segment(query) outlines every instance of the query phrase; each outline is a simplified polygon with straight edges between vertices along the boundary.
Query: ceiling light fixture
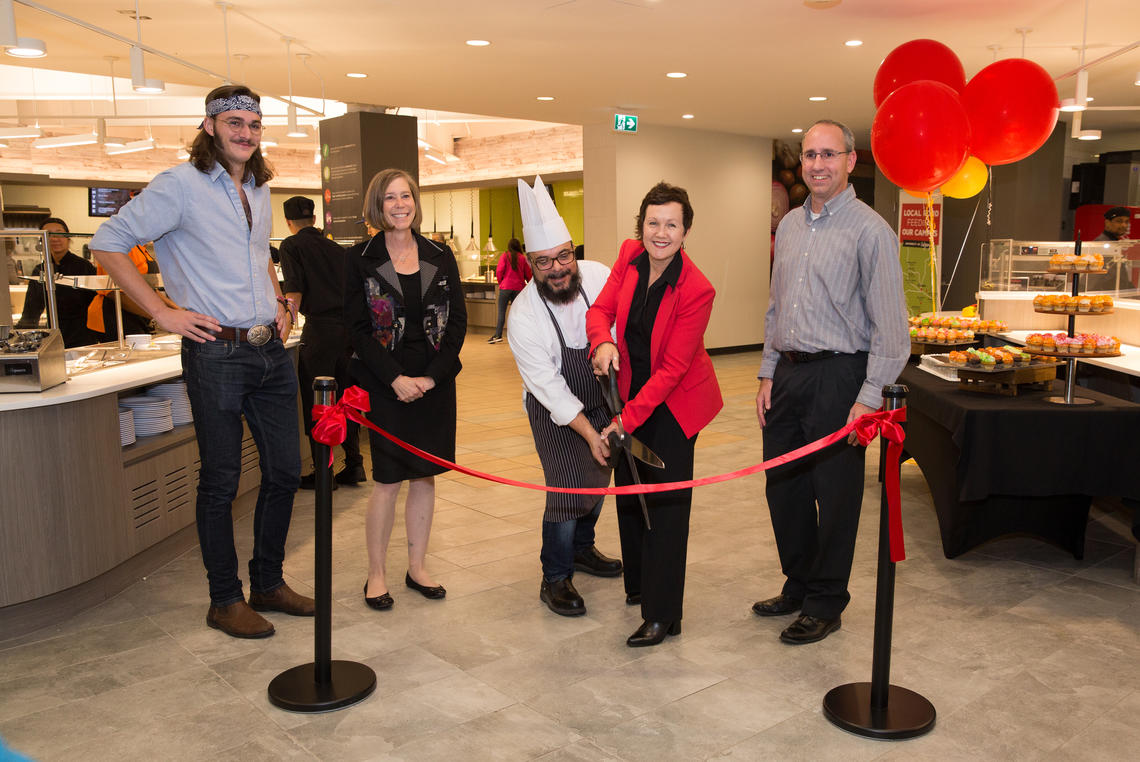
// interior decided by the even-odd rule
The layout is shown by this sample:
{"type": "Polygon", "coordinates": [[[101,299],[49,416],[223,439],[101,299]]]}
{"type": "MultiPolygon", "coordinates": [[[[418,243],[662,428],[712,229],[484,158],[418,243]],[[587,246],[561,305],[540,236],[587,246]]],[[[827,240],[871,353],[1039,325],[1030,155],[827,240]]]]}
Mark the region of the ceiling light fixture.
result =
{"type": "Polygon", "coordinates": [[[141,94],[159,94],[165,91],[165,86],[163,80],[147,78],[146,76],[143,56],[141,30],[141,20],[138,10],[138,0],[135,0],[136,33],[138,45],[132,45],[130,51],[131,78],[133,90],[141,94]]]}
{"type": "Polygon", "coordinates": [[[31,126],[17,126],[19,127],[0,128],[0,139],[15,139],[40,138],[42,135],[42,131],[39,127],[31,126]]]}
{"type": "Polygon", "coordinates": [[[289,100],[287,114],[287,129],[286,136],[292,138],[306,138],[308,133],[298,126],[297,115],[297,108],[293,100],[291,65],[291,44],[294,38],[286,36],[281,38],[285,42],[286,48],[288,83],[288,92],[289,100]]]}
{"type": "Polygon", "coordinates": [[[827,101],[827,96],[811,96],[807,99],[812,102],[822,102],[827,101]]]}
{"type": "Polygon", "coordinates": [[[19,37],[16,26],[13,0],[0,0],[0,47],[4,48],[7,55],[20,58],[38,58],[46,55],[46,45],[42,40],[35,38],[19,37]]]}
{"type": "Polygon", "coordinates": [[[298,125],[297,116],[297,109],[296,105],[291,103],[288,107],[288,114],[287,118],[288,122],[286,136],[290,138],[304,138],[308,136],[308,133],[298,125]]]}
{"type": "Polygon", "coordinates": [[[1074,98],[1067,98],[1062,101],[1061,110],[1067,112],[1075,112],[1084,111],[1087,107],[1088,73],[1088,69],[1081,69],[1077,74],[1076,90],[1074,98]]]}
{"type": "Polygon", "coordinates": [[[863,40],[853,39],[845,41],[844,45],[848,47],[858,47],[863,45],[863,40]]]}
{"type": "Polygon", "coordinates": [[[682,119],[686,119],[686,120],[695,118],[694,117],[694,115],[690,113],[686,113],[688,114],[682,114],[682,119]]]}
{"type": "Polygon", "coordinates": [[[669,78],[678,79],[686,78],[688,73],[682,72],[668,72],[665,76],[669,78]]]}
{"type": "Polygon", "coordinates": [[[1100,140],[1102,136],[1101,130],[1089,129],[1087,130],[1081,130],[1077,136],[1078,139],[1083,141],[1100,140]]]}
{"type": "Polygon", "coordinates": [[[553,101],[556,99],[552,96],[536,96],[536,100],[546,102],[553,101]]]}
{"type": "Polygon", "coordinates": [[[487,40],[477,39],[472,39],[464,41],[466,45],[474,47],[485,47],[491,45],[491,42],[487,40]]]}
{"type": "Polygon", "coordinates": [[[362,79],[367,78],[368,75],[366,73],[354,72],[349,72],[345,74],[347,78],[362,79]]]}
{"type": "Polygon", "coordinates": [[[794,134],[799,134],[803,132],[803,128],[794,128],[790,131],[794,134]]]}
{"type": "Polygon", "coordinates": [[[144,139],[127,142],[125,145],[117,147],[106,146],[106,153],[109,155],[118,155],[154,149],[156,145],[153,138],[146,138],[144,139]]]}
{"type": "Polygon", "coordinates": [[[1135,80],[1133,83],[1136,86],[1140,86],[1140,71],[1138,71],[1136,75],[1135,80]]]}
{"type": "Polygon", "coordinates": [[[98,139],[96,134],[92,132],[76,135],[69,135],[41,138],[37,139],[32,142],[32,147],[38,149],[71,147],[95,144],[98,139]]]}

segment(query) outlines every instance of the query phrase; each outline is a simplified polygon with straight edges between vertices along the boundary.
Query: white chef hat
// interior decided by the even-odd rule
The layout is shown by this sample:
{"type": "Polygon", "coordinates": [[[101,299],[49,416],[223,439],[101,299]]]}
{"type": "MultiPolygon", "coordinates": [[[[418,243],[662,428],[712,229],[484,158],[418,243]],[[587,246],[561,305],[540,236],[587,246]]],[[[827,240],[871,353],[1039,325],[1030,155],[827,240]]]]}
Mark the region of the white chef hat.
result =
{"type": "Polygon", "coordinates": [[[534,187],[529,186],[522,178],[518,180],[518,191],[525,243],[528,251],[544,251],[572,240],[571,236],[540,176],[536,176],[534,187]]]}

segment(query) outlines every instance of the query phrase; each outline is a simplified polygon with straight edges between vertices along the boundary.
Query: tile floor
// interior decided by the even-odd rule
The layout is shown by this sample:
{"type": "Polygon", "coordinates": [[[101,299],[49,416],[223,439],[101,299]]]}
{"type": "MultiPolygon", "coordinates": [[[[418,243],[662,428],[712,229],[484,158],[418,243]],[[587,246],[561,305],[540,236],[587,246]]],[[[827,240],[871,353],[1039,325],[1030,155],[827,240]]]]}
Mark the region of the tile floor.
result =
{"type": "MultiPolygon", "coordinates": [[[[1095,509],[1083,562],[1033,539],[1002,539],[953,561],[943,558],[929,493],[917,467],[903,467],[904,513],[910,559],[898,567],[892,679],[929,697],[939,712],[934,732],[920,739],[890,743],[864,739],[836,729],[821,715],[821,697],[837,684],[870,679],[878,490],[871,471],[844,628],[820,644],[789,648],[776,639],[788,619],[759,619],[749,611],[752,601],[776,593],[782,581],[759,476],[700,489],[694,502],[683,634],[653,649],[628,649],[624,639],[640,624],[637,608],[625,606],[620,580],[577,576],[589,613],[575,620],[555,616],[538,602],[541,496],[464,476],[440,478],[429,568],[449,592],[445,601],[430,601],[394,585],[395,609],[374,613],[360,599],[366,564],[362,530],[367,488],[341,488],[334,497],[334,657],[365,662],[379,675],[376,694],[353,708],[318,716],[283,712],[268,704],[265,686],[279,671],[312,659],[312,621],[272,615],[278,634],[264,641],[239,641],[207,628],[204,573],[196,549],[155,571],[110,601],[41,633],[0,643],[0,738],[37,760],[168,759],[479,760],[916,759],[1135,759],[1140,740],[1140,587],[1131,581],[1134,547],[1121,514],[1095,509]]],[[[541,481],[509,348],[471,334],[460,379],[460,461],[480,469],[530,481],[541,481]]],[[[715,358],[727,406],[698,440],[697,475],[725,472],[763,460],[753,406],[758,356],[754,353],[715,358]]],[[[313,493],[298,494],[286,570],[291,586],[308,591],[313,579],[313,493]]],[[[398,582],[406,560],[401,520],[393,538],[388,578],[398,582]]],[[[599,548],[617,554],[616,521],[608,505],[599,526],[599,548]]],[[[240,551],[248,553],[251,520],[239,521],[240,551]]]]}

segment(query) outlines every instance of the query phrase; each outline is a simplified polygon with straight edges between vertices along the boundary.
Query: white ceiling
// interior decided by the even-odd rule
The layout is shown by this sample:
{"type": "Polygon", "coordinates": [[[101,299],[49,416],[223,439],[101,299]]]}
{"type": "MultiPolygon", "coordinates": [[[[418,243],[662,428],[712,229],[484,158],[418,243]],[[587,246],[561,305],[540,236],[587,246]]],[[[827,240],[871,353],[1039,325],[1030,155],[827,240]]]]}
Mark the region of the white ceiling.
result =
{"type": "MultiPolygon", "coordinates": [[[[264,94],[288,93],[284,36],[295,37],[291,52],[311,54],[306,64],[293,58],[293,93],[316,98],[325,97],[351,103],[413,107],[573,124],[608,123],[615,111],[640,114],[642,122],[780,137],[821,117],[843,119],[865,136],[874,117],[871,89],[877,65],[892,48],[915,37],[936,37],[958,53],[969,77],[994,59],[1021,55],[1019,28],[1029,28],[1024,53],[1056,78],[1078,67],[1085,7],[1081,0],[846,0],[827,10],[809,9],[803,0],[323,0],[234,0],[227,14],[231,76],[264,94]],[[492,46],[477,49],[463,44],[470,37],[491,40],[492,46]],[[668,71],[687,71],[686,79],[666,79],[668,71]],[[827,95],[827,103],[808,103],[808,95],[827,95]],[[845,39],[863,39],[862,47],[844,47],[845,39]],[[368,79],[348,79],[346,72],[366,72],[368,79]],[[539,95],[554,95],[554,102],[537,102],[539,95]]],[[[38,4],[131,39],[135,37],[135,20],[117,11],[134,9],[132,0],[46,0],[37,4],[15,0],[19,35],[44,39],[50,55],[27,65],[106,75],[108,54],[120,57],[116,73],[127,75],[126,45],[32,8],[38,4]]],[[[214,0],[140,0],[143,43],[223,76],[227,67],[223,14],[214,0]]],[[[1140,3],[1135,0],[1088,0],[1087,59],[1091,61],[1140,40],[1140,3]]],[[[1139,47],[1090,69],[1089,93],[1095,107],[1140,106],[1140,88],[1132,84],[1140,70],[1139,47]]],[[[220,84],[219,78],[148,54],[147,76],[202,89],[220,84]]],[[[1140,111],[1093,111],[1085,112],[1083,127],[1111,132],[1140,131],[1140,111]]],[[[1061,98],[1073,95],[1074,77],[1058,80],[1061,98]]]]}

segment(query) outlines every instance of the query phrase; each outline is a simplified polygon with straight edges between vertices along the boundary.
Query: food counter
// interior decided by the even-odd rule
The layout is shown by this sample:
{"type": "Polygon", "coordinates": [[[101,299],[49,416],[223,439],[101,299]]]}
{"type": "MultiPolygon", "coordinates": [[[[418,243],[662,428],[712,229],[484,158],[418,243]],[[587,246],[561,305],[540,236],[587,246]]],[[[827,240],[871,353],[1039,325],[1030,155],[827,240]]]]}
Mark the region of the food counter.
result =
{"type": "MultiPolygon", "coordinates": [[[[193,423],[121,447],[119,429],[119,397],[145,386],[181,376],[180,354],[173,351],[169,356],[133,362],[72,377],[65,383],[40,393],[0,394],[0,481],[5,493],[0,515],[0,631],[13,634],[48,624],[65,612],[73,612],[102,601],[197,543],[195,524],[195,496],[199,463],[193,423]]],[[[252,509],[260,479],[256,447],[247,429],[243,447],[241,480],[234,510],[238,516],[252,509]]],[[[289,344],[291,355],[296,362],[296,334],[289,344]]]]}
{"type": "Polygon", "coordinates": [[[494,329],[497,322],[497,284],[492,281],[486,281],[481,275],[474,278],[465,278],[462,282],[467,310],[468,328],[477,327],[494,329]]]}

